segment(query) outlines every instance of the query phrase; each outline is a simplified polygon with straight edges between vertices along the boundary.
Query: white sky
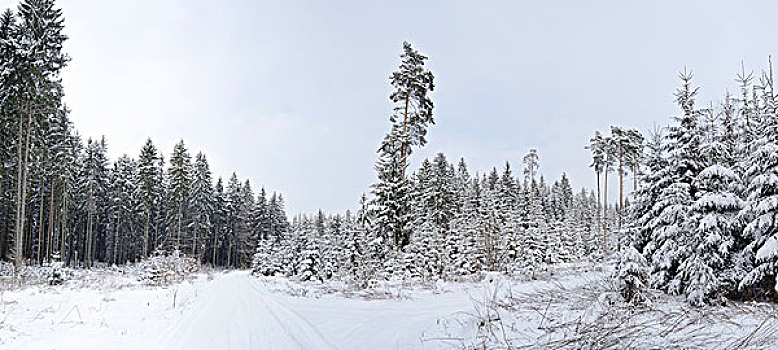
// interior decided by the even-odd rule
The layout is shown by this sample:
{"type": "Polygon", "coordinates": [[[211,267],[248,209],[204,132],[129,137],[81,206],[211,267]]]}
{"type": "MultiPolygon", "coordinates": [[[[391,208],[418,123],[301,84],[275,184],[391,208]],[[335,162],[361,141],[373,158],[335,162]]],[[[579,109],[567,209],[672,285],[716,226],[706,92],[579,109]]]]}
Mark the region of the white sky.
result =
{"type": "MultiPolygon", "coordinates": [[[[484,171],[508,161],[520,172],[521,158],[531,146],[539,149],[542,173],[552,180],[567,172],[576,188],[594,186],[588,153],[583,147],[595,130],[614,124],[646,130],[656,123],[664,126],[677,111],[672,94],[677,85],[676,73],[686,65],[693,69],[702,88],[701,104],[721,97],[726,89],[737,91],[733,79],[742,62],[756,72],[765,66],[772,48],[776,2],[680,1],[629,2],[621,1],[487,2],[465,1],[227,1],[177,0],[91,1],[61,0],[69,40],[64,48],[73,58],[63,77],[72,118],[81,135],[107,138],[112,159],[126,152],[135,158],[147,136],[169,157],[174,143],[183,138],[192,154],[204,150],[216,175],[226,177],[235,171],[254,186],[284,193],[289,215],[317,210],[338,211],[356,207],[358,198],[374,180],[375,151],[388,126],[390,109],[388,76],[397,66],[403,39],[430,57],[429,67],[436,75],[437,90],[433,94],[437,124],[431,128],[427,147],[414,155],[414,163],[443,149],[452,162],[464,155],[472,171],[484,171]]],[[[16,1],[0,0],[0,7],[16,7],[16,1]]]]}

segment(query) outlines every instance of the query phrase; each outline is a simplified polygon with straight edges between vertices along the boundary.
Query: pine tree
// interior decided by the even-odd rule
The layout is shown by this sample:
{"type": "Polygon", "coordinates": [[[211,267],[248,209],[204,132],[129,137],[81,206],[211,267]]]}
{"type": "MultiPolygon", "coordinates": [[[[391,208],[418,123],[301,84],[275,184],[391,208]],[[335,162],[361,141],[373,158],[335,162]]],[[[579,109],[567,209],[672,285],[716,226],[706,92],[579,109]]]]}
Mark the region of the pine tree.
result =
{"type": "Polygon", "coordinates": [[[204,255],[204,248],[206,240],[209,236],[213,226],[212,218],[214,209],[214,197],[211,174],[207,160],[203,153],[197,153],[193,169],[193,181],[190,190],[189,196],[190,200],[189,207],[190,213],[192,220],[188,228],[192,232],[190,253],[200,261],[204,255]]]}
{"type": "Polygon", "coordinates": [[[447,161],[443,153],[438,153],[433,162],[433,176],[428,188],[426,198],[428,205],[432,210],[429,218],[435,230],[438,250],[440,250],[440,269],[439,273],[444,280],[445,278],[453,247],[449,246],[449,240],[448,236],[450,229],[450,223],[457,211],[456,207],[457,203],[456,193],[453,187],[454,177],[453,169],[447,161]]]}
{"type": "Polygon", "coordinates": [[[461,249],[462,253],[454,257],[453,262],[453,268],[457,274],[462,276],[472,274],[477,272],[483,270],[486,265],[484,242],[482,238],[482,231],[485,225],[483,220],[482,193],[480,184],[476,181],[472,181],[465,192],[464,206],[452,224],[453,230],[457,232],[457,236],[461,237],[461,249]]]}
{"type": "Polygon", "coordinates": [[[91,267],[95,258],[95,252],[99,250],[94,248],[102,239],[104,232],[102,231],[103,225],[100,213],[100,208],[104,208],[103,203],[107,195],[108,185],[107,181],[108,177],[108,161],[105,155],[106,149],[106,144],[104,139],[98,142],[88,138],[86,149],[82,161],[83,166],[81,176],[80,191],[85,194],[86,220],[86,226],[82,243],[77,249],[82,254],[78,254],[87,267],[91,267]]]}
{"type": "MultiPolygon", "coordinates": [[[[606,151],[606,142],[600,131],[595,131],[595,134],[587,147],[592,153],[592,163],[589,165],[594,169],[596,176],[597,197],[598,209],[597,213],[598,217],[598,224],[604,228],[602,221],[602,213],[599,207],[602,202],[601,195],[601,184],[600,177],[603,172],[606,171],[607,166],[606,151]]],[[[607,239],[607,236],[604,237],[604,243],[607,239]]],[[[607,181],[605,185],[607,188],[607,181]]]]}
{"type": "Polygon", "coordinates": [[[392,131],[387,136],[379,150],[380,156],[376,167],[378,182],[372,185],[373,198],[371,202],[375,215],[373,226],[379,236],[392,243],[393,247],[399,247],[408,243],[409,228],[407,227],[410,215],[409,196],[410,187],[409,182],[404,176],[405,168],[399,156],[400,146],[396,128],[393,127],[392,131]]]}
{"type": "Polygon", "coordinates": [[[301,244],[300,258],[297,269],[297,274],[301,280],[305,281],[317,279],[321,280],[320,275],[321,254],[319,242],[315,229],[311,223],[307,220],[302,225],[300,234],[301,244]]]}
{"type": "Polygon", "coordinates": [[[157,238],[155,232],[157,232],[159,223],[157,219],[161,213],[162,191],[162,185],[159,180],[162,176],[163,170],[161,164],[161,158],[151,140],[148,138],[141,151],[138,161],[138,182],[135,187],[137,191],[135,195],[138,200],[138,211],[141,215],[142,227],[143,233],[141,253],[144,259],[149,256],[149,251],[155,249],[157,242],[157,238]]]}
{"type": "Polygon", "coordinates": [[[530,149],[528,154],[524,156],[523,161],[525,165],[524,174],[525,174],[525,178],[528,183],[531,183],[535,181],[535,175],[537,174],[539,166],[539,157],[536,149],[532,148],[534,149],[530,149]]]}
{"type": "Polygon", "coordinates": [[[13,23],[9,18],[10,14],[6,13],[4,22],[9,40],[4,40],[4,54],[7,64],[3,77],[3,85],[11,88],[3,92],[3,105],[8,106],[6,110],[18,120],[17,147],[16,210],[14,262],[15,270],[20,267],[24,253],[24,228],[26,217],[30,155],[33,145],[30,141],[43,140],[36,135],[46,135],[48,117],[60,110],[63,93],[60,77],[60,73],[70,59],[62,50],[62,46],[67,37],[62,33],[64,28],[61,9],[55,9],[53,0],[25,0],[20,3],[18,9],[18,23],[13,23]]]}
{"type": "Polygon", "coordinates": [[[168,195],[171,206],[168,215],[168,223],[167,248],[177,251],[181,249],[182,243],[188,236],[187,230],[189,215],[188,210],[192,180],[192,171],[191,158],[182,140],[175,145],[170,161],[170,166],[167,171],[167,183],[169,187],[168,195]]]}
{"type": "Polygon", "coordinates": [[[237,261],[238,240],[241,222],[240,212],[243,199],[242,193],[242,187],[235,173],[234,172],[228,181],[225,191],[225,230],[223,234],[224,238],[223,242],[225,251],[225,266],[229,267],[233,267],[237,266],[236,259],[237,261]]]}
{"type": "Polygon", "coordinates": [[[255,210],[254,194],[250,184],[249,180],[245,180],[243,184],[240,188],[237,195],[238,205],[237,203],[236,231],[234,235],[235,241],[234,246],[236,250],[235,255],[236,259],[235,263],[240,267],[245,267],[250,263],[249,259],[253,254],[256,248],[256,238],[252,223],[252,214],[255,210]]]}
{"type": "Polygon", "coordinates": [[[16,45],[14,33],[17,19],[9,8],[0,17],[0,177],[0,207],[7,216],[3,219],[0,235],[0,260],[6,260],[10,253],[13,236],[10,231],[13,229],[10,218],[13,196],[9,190],[13,183],[13,171],[12,164],[14,156],[13,148],[21,149],[21,147],[15,147],[15,143],[19,143],[15,133],[16,125],[22,125],[14,120],[22,118],[14,118],[13,110],[6,101],[10,99],[13,90],[8,82],[13,70],[12,64],[16,53],[16,45]]]}
{"type": "Polygon", "coordinates": [[[136,206],[133,195],[136,191],[135,187],[137,168],[135,161],[124,155],[115,162],[109,177],[110,178],[111,232],[109,236],[108,253],[108,262],[115,264],[135,260],[134,247],[135,242],[134,231],[135,210],[136,206]]]}
{"type": "Polygon", "coordinates": [[[271,237],[280,238],[289,231],[289,224],[284,207],[284,201],[282,195],[273,193],[268,203],[269,221],[269,232],[271,237]]]}
{"type": "Polygon", "coordinates": [[[214,187],[214,194],[213,203],[214,207],[213,214],[213,227],[209,242],[211,264],[215,266],[218,265],[225,265],[227,254],[226,245],[228,230],[228,211],[227,204],[228,200],[225,192],[222,178],[218,178],[214,187]]]}
{"type": "Polygon", "coordinates": [[[281,271],[276,270],[277,264],[273,261],[278,258],[274,249],[274,244],[273,240],[268,239],[264,239],[259,241],[256,252],[253,257],[252,266],[252,273],[259,276],[274,276],[281,271]]]}
{"type": "Polygon", "coordinates": [[[394,112],[390,118],[390,122],[397,126],[397,129],[402,131],[399,135],[400,144],[400,161],[402,170],[407,166],[407,157],[411,154],[413,146],[425,146],[428,124],[434,124],[433,113],[434,104],[427,94],[434,90],[434,75],[424,68],[425,62],[428,58],[412,48],[411,43],[403,42],[403,52],[400,56],[402,61],[397,71],[393,72],[390,81],[394,90],[390,96],[390,100],[395,103],[394,112]]]}
{"type": "Polygon", "coordinates": [[[399,248],[409,243],[410,231],[406,228],[409,208],[409,185],[406,176],[407,160],[415,146],[421,147],[425,145],[428,125],[434,123],[432,111],[434,106],[432,100],[427,96],[429,92],[434,90],[434,75],[423,67],[427,57],[414,50],[409,43],[404,42],[399,69],[392,74],[390,81],[394,90],[390,95],[390,99],[395,105],[393,112],[389,119],[392,124],[390,131],[384,139],[379,149],[379,160],[376,166],[378,181],[373,187],[374,198],[372,202],[376,209],[376,228],[381,236],[391,240],[394,247],[399,248]]]}

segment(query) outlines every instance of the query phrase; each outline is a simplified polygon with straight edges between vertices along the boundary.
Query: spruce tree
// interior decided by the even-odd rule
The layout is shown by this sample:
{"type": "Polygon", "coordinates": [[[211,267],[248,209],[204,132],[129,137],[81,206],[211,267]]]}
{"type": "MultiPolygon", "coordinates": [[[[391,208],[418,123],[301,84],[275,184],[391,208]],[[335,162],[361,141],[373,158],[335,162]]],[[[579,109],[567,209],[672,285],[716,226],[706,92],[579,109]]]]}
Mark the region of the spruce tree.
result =
{"type": "Polygon", "coordinates": [[[191,158],[182,140],[176,144],[170,159],[170,166],[167,171],[167,183],[169,187],[168,194],[171,206],[168,210],[168,226],[167,245],[168,249],[176,250],[180,250],[185,239],[189,237],[187,231],[189,215],[188,210],[192,180],[192,171],[191,158]]]}
{"type": "Polygon", "coordinates": [[[204,154],[198,153],[196,156],[193,171],[193,181],[191,186],[189,195],[190,201],[189,206],[191,221],[189,228],[192,233],[189,252],[200,261],[204,255],[204,248],[206,240],[209,236],[213,226],[212,218],[214,209],[214,195],[211,174],[207,160],[204,154]]]}
{"type": "Polygon", "coordinates": [[[660,213],[654,226],[651,245],[656,249],[651,256],[652,266],[652,284],[674,294],[682,294],[684,287],[680,276],[676,275],[679,264],[688,256],[691,250],[690,241],[692,226],[688,219],[691,205],[698,193],[693,179],[702,171],[703,163],[700,150],[702,141],[699,125],[700,110],[695,108],[695,99],[699,89],[692,86],[692,73],[685,71],[679,74],[682,84],[675,93],[676,103],[680,106],[682,114],[676,118],[676,125],[669,128],[667,148],[669,157],[669,163],[663,176],[672,179],[673,183],[663,190],[654,209],[660,213]]]}
{"type": "Polygon", "coordinates": [[[736,174],[730,169],[718,164],[714,164],[701,172],[695,181],[695,185],[699,191],[700,197],[691,205],[691,212],[692,232],[690,240],[691,249],[687,258],[678,269],[685,280],[687,300],[694,305],[701,305],[719,302],[721,297],[731,291],[734,284],[733,280],[727,280],[725,269],[731,269],[731,255],[738,226],[736,215],[743,205],[733,190],[738,180],[736,174]]]}
{"type": "Polygon", "coordinates": [[[159,222],[157,219],[161,211],[162,193],[162,185],[159,180],[162,176],[163,169],[160,165],[161,157],[158,152],[151,139],[148,139],[141,150],[138,160],[138,182],[135,187],[137,191],[135,195],[138,201],[138,211],[141,215],[142,229],[141,256],[146,259],[151,251],[155,250],[157,244],[155,232],[157,232],[159,222]]]}

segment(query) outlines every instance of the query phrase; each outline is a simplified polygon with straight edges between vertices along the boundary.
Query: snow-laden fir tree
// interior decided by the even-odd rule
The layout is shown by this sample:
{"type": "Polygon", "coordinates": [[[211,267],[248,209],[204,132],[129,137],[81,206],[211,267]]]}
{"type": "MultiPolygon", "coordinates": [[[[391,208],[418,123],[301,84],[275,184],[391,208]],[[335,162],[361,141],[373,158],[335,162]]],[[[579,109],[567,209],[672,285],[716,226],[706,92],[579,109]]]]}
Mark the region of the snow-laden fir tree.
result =
{"type": "Polygon", "coordinates": [[[668,151],[669,161],[665,173],[661,176],[669,177],[673,183],[662,190],[659,200],[654,208],[658,215],[653,226],[650,252],[653,270],[651,280],[653,286],[677,294],[684,292],[680,277],[676,275],[679,264],[687,257],[691,249],[690,240],[692,225],[689,221],[689,210],[697,192],[694,180],[703,168],[703,160],[700,152],[702,137],[699,126],[699,118],[701,111],[695,108],[695,99],[699,89],[692,86],[692,74],[685,71],[679,75],[683,85],[675,92],[676,101],[683,113],[676,118],[676,125],[669,128],[666,147],[668,151]]]}
{"type": "Polygon", "coordinates": [[[180,250],[182,245],[183,240],[187,235],[188,218],[189,218],[187,210],[189,203],[192,180],[191,176],[192,172],[191,158],[182,139],[175,146],[170,159],[170,165],[167,171],[168,194],[170,206],[168,209],[168,231],[166,248],[170,250],[180,250]]]}
{"type": "Polygon", "coordinates": [[[371,202],[374,214],[373,227],[378,235],[395,247],[399,247],[408,243],[410,231],[408,225],[411,210],[409,197],[410,183],[404,176],[405,168],[399,156],[401,144],[398,138],[397,130],[394,126],[382,143],[378,161],[375,168],[377,173],[378,182],[372,185],[373,198],[371,202]]]}
{"type": "Polygon", "coordinates": [[[480,184],[476,181],[471,181],[464,193],[464,206],[452,222],[452,229],[461,240],[459,244],[461,253],[453,257],[452,265],[452,269],[458,275],[462,276],[472,274],[482,270],[486,263],[482,235],[482,231],[485,225],[484,220],[482,202],[482,192],[480,184]]]}
{"type": "Polygon", "coordinates": [[[618,283],[618,290],[627,303],[639,304],[646,301],[647,297],[645,291],[647,287],[647,281],[649,270],[648,264],[645,258],[632,246],[628,246],[622,250],[616,272],[616,279],[618,283]]]}
{"type": "Polygon", "coordinates": [[[747,191],[748,195],[747,202],[740,215],[745,224],[743,235],[749,242],[743,252],[743,258],[754,264],[753,269],[746,274],[740,283],[739,288],[744,294],[749,294],[753,297],[763,296],[775,299],[777,294],[776,278],[778,262],[778,219],[778,164],[778,146],[771,142],[765,141],[750,158],[752,162],[748,172],[752,179],[747,191]]]}
{"type": "Polygon", "coordinates": [[[699,198],[691,205],[690,218],[692,223],[689,255],[679,268],[684,280],[687,300],[695,306],[720,302],[722,297],[734,288],[731,270],[731,256],[738,229],[736,215],[743,205],[732,189],[738,180],[737,176],[732,170],[719,164],[715,164],[703,170],[697,177],[695,184],[699,192],[699,198]]]}
{"type": "Polygon", "coordinates": [[[281,259],[277,251],[274,251],[274,242],[270,239],[264,239],[259,241],[256,252],[253,257],[252,266],[252,273],[256,275],[267,276],[274,276],[281,271],[277,269],[279,262],[277,261],[281,259]]]}
{"type": "Polygon", "coordinates": [[[662,191],[673,182],[666,172],[668,163],[664,155],[663,136],[661,129],[656,128],[650,136],[650,141],[647,146],[647,153],[640,178],[640,185],[632,195],[633,200],[629,210],[629,222],[627,230],[630,232],[628,245],[632,245],[640,252],[650,256],[655,247],[650,247],[644,253],[644,249],[651,239],[651,235],[658,223],[657,217],[661,213],[653,208],[659,199],[662,191]]]}
{"type": "Polygon", "coordinates": [[[189,224],[189,230],[191,234],[187,243],[187,251],[197,259],[201,260],[204,255],[205,243],[209,238],[213,225],[212,218],[214,207],[213,201],[214,195],[211,174],[206,156],[201,152],[196,155],[192,173],[193,181],[190,190],[189,198],[190,198],[189,208],[191,220],[189,224]]]}
{"type": "Polygon", "coordinates": [[[432,226],[434,232],[433,236],[436,249],[439,253],[439,264],[438,275],[445,279],[451,255],[450,241],[448,236],[450,229],[450,223],[458,211],[456,193],[454,186],[454,173],[453,169],[447,161],[443,153],[438,153],[435,158],[432,164],[432,175],[428,186],[422,195],[427,206],[430,210],[428,220],[432,226]]]}
{"type": "Polygon", "coordinates": [[[105,155],[106,149],[105,139],[103,139],[99,142],[88,139],[86,148],[81,161],[83,165],[80,176],[79,191],[84,194],[85,198],[86,221],[82,239],[78,239],[81,243],[76,249],[87,267],[91,267],[95,256],[95,247],[98,241],[97,237],[103,233],[100,217],[101,208],[106,208],[102,205],[107,197],[108,185],[108,161],[105,155]]]}
{"type": "Polygon", "coordinates": [[[151,139],[148,139],[141,150],[138,160],[138,173],[135,197],[138,199],[138,211],[141,215],[142,234],[141,251],[142,258],[148,257],[150,252],[154,250],[158,242],[156,233],[160,224],[158,220],[161,211],[162,191],[162,185],[161,180],[163,171],[161,162],[163,161],[151,139]]]}
{"type": "Polygon", "coordinates": [[[135,161],[124,155],[115,162],[109,176],[110,182],[110,213],[111,227],[108,238],[108,262],[114,264],[134,261],[137,257],[135,253],[139,251],[136,246],[135,225],[135,215],[136,201],[133,195],[136,191],[135,186],[135,180],[137,168],[135,161]]]}

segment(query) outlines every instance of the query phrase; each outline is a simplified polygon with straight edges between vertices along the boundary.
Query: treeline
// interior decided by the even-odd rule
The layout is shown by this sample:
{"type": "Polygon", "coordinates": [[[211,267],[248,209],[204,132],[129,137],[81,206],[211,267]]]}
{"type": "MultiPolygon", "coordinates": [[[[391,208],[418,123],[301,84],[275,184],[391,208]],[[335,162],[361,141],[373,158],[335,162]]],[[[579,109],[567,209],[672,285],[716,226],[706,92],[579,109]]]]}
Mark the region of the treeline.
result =
{"type": "Polygon", "coordinates": [[[320,213],[314,217],[296,217],[288,235],[260,242],[254,263],[256,273],[267,275],[296,275],[303,279],[336,277],[364,281],[397,277],[424,280],[456,278],[481,271],[528,272],[532,274],[546,264],[596,259],[602,255],[604,245],[598,233],[601,208],[593,192],[583,190],[574,193],[565,175],[550,185],[539,173],[540,158],[533,148],[524,158],[524,176],[515,176],[508,162],[501,172],[495,168],[486,174],[471,176],[463,158],[454,166],[441,152],[432,160],[425,159],[414,173],[407,175],[408,159],[414,148],[426,145],[427,126],[434,123],[432,111],[434,105],[427,93],[434,90],[434,76],[425,66],[426,57],[404,42],[399,69],[390,76],[393,90],[389,98],[395,105],[389,119],[392,126],[379,147],[376,168],[378,181],[372,185],[371,198],[363,195],[358,213],[332,216],[320,213]]]}
{"type": "Polygon", "coordinates": [[[602,237],[598,232],[598,205],[594,191],[573,191],[565,174],[551,185],[542,178],[516,177],[507,162],[502,171],[495,169],[484,175],[470,175],[463,158],[454,166],[440,153],[432,161],[425,159],[418,170],[408,178],[410,210],[407,214],[409,237],[408,244],[394,246],[392,237],[383,235],[377,225],[379,213],[364,195],[357,213],[347,212],[343,215],[326,215],[321,212],[312,216],[301,215],[294,218],[288,235],[261,241],[254,262],[255,272],[265,275],[297,276],[303,279],[354,279],[365,282],[374,279],[400,278],[414,280],[456,279],[482,271],[497,271],[515,274],[525,273],[529,275],[548,264],[597,260],[603,255],[602,237]]]}
{"type": "Polygon", "coordinates": [[[248,266],[259,237],[278,236],[288,227],[281,195],[267,195],[263,189],[256,197],[248,181],[240,182],[234,173],[225,185],[219,178],[214,185],[205,154],[198,153],[193,161],[183,142],[176,145],[167,164],[150,139],[143,147],[137,159],[125,155],[112,162],[106,157],[106,139],[82,141],[69,119],[69,110],[62,102],[63,92],[60,75],[70,58],[62,51],[64,22],[61,10],[56,8],[53,0],[23,0],[15,13],[8,8],[0,18],[0,261],[14,260],[17,267],[26,262],[34,264],[61,260],[70,266],[91,266],[96,263],[118,264],[137,261],[155,253],[178,250],[203,262],[221,266],[248,266]]]}
{"type": "Polygon", "coordinates": [[[700,108],[696,103],[699,88],[693,85],[691,72],[680,73],[681,85],[674,95],[681,112],[671,126],[655,131],[650,140],[641,168],[643,173],[630,212],[631,221],[627,232],[635,252],[625,254],[629,271],[624,272],[631,281],[628,285],[635,289],[646,283],[672,294],[684,295],[689,302],[696,305],[721,303],[727,298],[736,299],[778,300],[776,277],[778,256],[778,106],[771,67],[757,79],[744,71],[738,75],[739,92],[736,96],[727,92],[720,104],[700,108]],[[649,281],[640,281],[645,276],[649,281]]]}

